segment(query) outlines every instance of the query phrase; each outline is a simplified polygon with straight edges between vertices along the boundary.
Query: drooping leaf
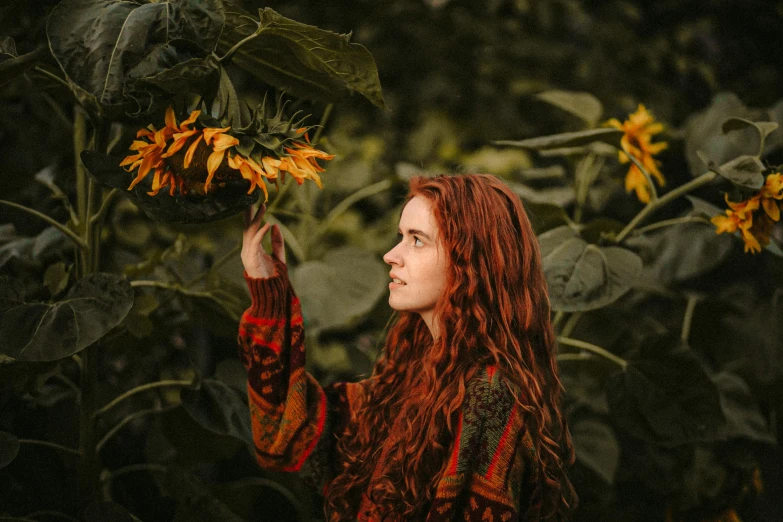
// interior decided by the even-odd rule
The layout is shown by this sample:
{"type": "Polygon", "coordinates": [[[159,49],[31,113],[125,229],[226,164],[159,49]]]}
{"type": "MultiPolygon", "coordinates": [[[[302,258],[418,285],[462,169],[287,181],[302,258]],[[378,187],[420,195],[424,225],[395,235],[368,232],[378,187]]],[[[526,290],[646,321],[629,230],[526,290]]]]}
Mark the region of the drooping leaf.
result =
{"type": "Polygon", "coordinates": [[[600,101],[590,93],[582,92],[555,90],[551,90],[537,94],[536,98],[558,107],[584,120],[589,126],[594,127],[602,116],[603,112],[603,107],[600,101]]]}
{"type": "Polygon", "coordinates": [[[43,59],[48,55],[48,50],[42,47],[20,56],[17,52],[15,42],[12,37],[0,37],[0,86],[4,85],[43,59]]]}
{"type": "Polygon", "coordinates": [[[75,284],[61,301],[53,303],[24,303],[8,308],[3,314],[0,323],[0,352],[19,360],[32,361],[50,361],[64,358],[80,351],[102,337],[121,322],[133,304],[133,291],[128,281],[117,275],[105,273],[96,273],[87,276],[75,284]]]}
{"type": "Polygon", "coordinates": [[[732,117],[725,120],[721,128],[724,134],[732,131],[745,129],[746,128],[753,128],[758,132],[760,140],[763,140],[778,128],[778,123],[766,121],[752,121],[742,118],[736,117],[732,117]]]}
{"type": "Polygon", "coordinates": [[[629,290],[642,269],[642,262],[638,255],[622,247],[602,247],[588,243],[568,226],[562,226],[539,235],[539,240],[544,271],[547,281],[551,303],[554,310],[571,311],[585,311],[602,307],[613,302],[629,290]]]}
{"type": "Polygon", "coordinates": [[[0,469],[4,468],[14,460],[18,454],[20,448],[20,444],[16,436],[8,432],[0,431],[0,469]]]}
{"type": "Polygon", "coordinates": [[[568,424],[576,454],[577,459],[586,466],[594,471],[608,484],[613,484],[620,456],[620,447],[612,429],[607,423],[602,421],[598,415],[576,415],[568,419],[568,424]]]}
{"type": "Polygon", "coordinates": [[[707,375],[698,359],[688,350],[671,351],[661,346],[646,351],[648,355],[637,361],[630,361],[626,369],[611,376],[607,384],[607,393],[611,414],[615,424],[627,433],[647,442],[666,447],[672,447],[682,444],[714,440],[718,431],[726,421],[721,409],[719,393],[715,385],[707,375]]]}
{"type": "Polygon", "coordinates": [[[243,441],[249,444],[253,443],[250,421],[250,416],[248,404],[238,393],[224,383],[211,379],[204,379],[198,389],[183,388],[180,394],[183,406],[195,421],[208,430],[221,435],[227,435],[243,441]]]}
{"type": "Polygon", "coordinates": [[[719,174],[739,186],[757,190],[764,185],[764,178],[763,174],[765,167],[763,163],[755,156],[743,155],[712,169],[719,174]]]}
{"type": "Polygon", "coordinates": [[[329,102],[337,101],[354,92],[363,96],[379,107],[385,107],[376,65],[371,53],[362,45],[349,42],[349,37],[291,20],[268,8],[258,9],[259,25],[248,22],[251,14],[236,6],[231,4],[226,10],[226,29],[220,37],[219,50],[225,53],[240,41],[257,31],[259,35],[241,46],[233,57],[233,62],[270,85],[283,89],[293,95],[306,98],[314,98],[329,102]]]}
{"type": "Polygon", "coordinates": [[[80,157],[88,171],[100,182],[110,187],[119,189],[139,208],[151,219],[179,223],[202,223],[222,219],[240,212],[256,201],[260,192],[259,188],[247,195],[250,182],[246,180],[226,180],[224,187],[210,192],[204,196],[191,193],[185,196],[170,196],[164,192],[152,197],[147,194],[151,187],[151,181],[145,179],[130,191],[126,191],[131,181],[131,175],[120,167],[121,158],[101,154],[91,151],[83,151],[80,157]]]}
{"type": "Polygon", "coordinates": [[[369,311],[386,291],[387,271],[383,264],[370,252],[354,247],[343,247],[328,252],[322,261],[308,261],[298,266],[292,271],[291,280],[301,300],[303,311],[308,327],[322,329],[344,326],[369,311]]]}
{"type": "MultiPolygon", "coordinates": [[[[117,115],[124,110],[132,115],[158,105],[144,99],[150,94],[138,95],[127,82],[130,71],[139,65],[146,71],[162,72],[197,56],[203,58],[213,51],[225,20],[222,2],[218,0],[206,0],[199,2],[184,0],[171,0],[142,4],[131,1],[118,2],[113,0],[63,0],[53,9],[47,24],[47,34],[52,53],[65,74],[77,98],[87,107],[98,114],[117,115]],[[180,56],[180,52],[186,47],[189,51],[180,56]]],[[[138,72],[130,77],[131,83],[149,75],[138,72]]]]}
{"type": "Polygon", "coordinates": [[[622,130],[611,128],[601,128],[582,131],[556,134],[547,136],[536,137],[518,141],[503,140],[492,142],[498,145],[510,146],[531,149],[543,150],[561,148],[580,147],[591,143],[598,142],[606,143],[620,149],[620,141],[624,134],[622,130]]]}
{"type": "Polygon", "coordinates": [[[765,418],[762,414],[757,401],[747,383],[738,375],[725,371],[713,376],[713,381],[716,385],[720,393],[720,402],[727,421],[720,434],[720,438],[743,438],[775,445],[776,441],[765,418]]]}

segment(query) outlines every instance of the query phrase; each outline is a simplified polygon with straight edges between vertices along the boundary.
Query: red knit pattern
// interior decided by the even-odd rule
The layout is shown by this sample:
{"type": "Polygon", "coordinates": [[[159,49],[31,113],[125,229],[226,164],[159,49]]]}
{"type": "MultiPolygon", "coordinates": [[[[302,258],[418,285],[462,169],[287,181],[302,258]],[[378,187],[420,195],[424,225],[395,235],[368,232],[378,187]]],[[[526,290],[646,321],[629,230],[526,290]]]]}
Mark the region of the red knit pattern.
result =
{"type": "MultiPolygon", "coordinates": [[[[297,471],[322,494],[328,495],[328,484],[341,467],[334,440],[342,434],[363,396],[365,383],[339,383],[323,388],[305,369],[304,331],[300,304],[284,271],[270,279],[253,279],[245,274],[253,303],[241,319],[238,339],[241,359],[248,372],[248,393],[256,456],[260,467],[278,471],[297,471]]],[[[436,496],[428,511],[426,521],[507,522],[519,520],[520,505],[524,505],[537,473],[529,465],[536,460],[532,440],[508,390],[493,367],[487,367],[468,384],[455,435],[444,466],[446,470],[436,489],[436,496]]],[[[372,504],[365,494],[358,517],[359,521],[375,521],[372,504]]],[[[381,453],[375,471],[380,474],[385,466],[387,443],[381,453]]],[[[389,441],[399,436],[399,425],[395,421],[389,434],[389,441]]]]}

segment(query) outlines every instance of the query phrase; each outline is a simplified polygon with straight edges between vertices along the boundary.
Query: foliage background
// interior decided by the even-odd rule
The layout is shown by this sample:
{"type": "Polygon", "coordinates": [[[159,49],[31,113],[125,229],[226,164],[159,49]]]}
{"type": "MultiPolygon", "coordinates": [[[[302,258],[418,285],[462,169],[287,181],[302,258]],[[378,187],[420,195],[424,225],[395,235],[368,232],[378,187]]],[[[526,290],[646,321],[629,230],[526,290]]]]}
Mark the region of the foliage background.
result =
{"type": "MultiPolygon", "coordinates": [[[[774,1],[712,1],[425,0],[298,2],[241,2],[248,10],[266,5],[293,19],[345,34],[368,48],[376,59],[387,109],[382,110],[357,96],[332,108],[320,145],[339,157],[328,165],[322,192],[308,185],[284,193],[273,213],[286,227],[295,287],[305,306],[310,371],[323,383],[369,375],[390,313],[383,296],[387,276],[379,257],[392,245],[406,178],[418,172],[490,172],[506,178],[524,195],[539,234],[563,223],[550,204],[574,212],[574,160],[495,146],[490,142],[584,129],[585,122],[534,97],[549,88],[591,92],[603,103],[603,119],[623,119],[642,102],[666,125],[669,148],[660,157],[668,189],[683,184],[702,172],[694,151],[705,148],[718,163],[738,155],[750,137],[721,138],[720,123],[728,115],[781,122],[781,6],[774,1]],[[370,190],[341,206],[340,202],[368,186],[370,190]]],[[[634,245],[646,264],[641,281],[616,303],[598,309],[561,317],[559,334],[602,347],[642,369],[621,374],[610,360],[579,355],[562,361],[570,423],[579,457],[573,476],[582,500],[577,520],[776,520],[783,511],[780,445],[783,386],[783,270],[780,256],[743,254],[740,240],[716,235],[708,225],[687,224],[636,237],[634,245]]],[[[248,302],[237,250],[241,228],[239,215],[207,225],[174,225],[150,221],[123,197],[109,211],[102,237],[101,270],[171,284],[199,280],[188,292],[137,287],[134,306],[124,323],[105,340],[100,363],[101,403],[145,382],[211,377],[242,393],[244,377],[236,356],[236,320],[248,302]]],[[[319,501],[295,476],[259,471],[242,441],[207,430],[179,407],[180,389],[164,388],[136,397],[102,422],[104,431],[140,407],[162,410],[129,423],[101,449],[101,464],[107,470],[132,469],[105,480],[105,494],[142,520],[319,520],[319,501]]],[[[33,71],[0,89],[0,190],[3,196],[65,222],[68,212],[37,177],[49,176],[74,198],[73,102],[65,89],[33,71]]],[[[0,431],[77,446],[76,364],[69,358],[56,363],[0,364],[0,431]]],[[[0,513],[46,521],[79,516],[72,458],[45,448],[24,446],[14,462],[0,470],[0,513]]],[[[38,219],[0,206],[0,271],[50,300],[69,285],[72,251],[38,219]]],[[[627,223],[642,206],[621,188],[625,167],[608,162],[591,191],[583,221],[599,217],[627,223]]],[[[45,41],[44,22],[55,2],[47,0],[0,7],[0,35],[13,36],[20,54],[45,41]]],[[[236,68],[231,75],[242,94],[258,99],[266,86],[236,68]]],[[[684,215],[692,206],[682,198],[655,214],[656,221],[684,215]]],[[[764,160],[769,165],[782,164],[779,130],[771,136],[764,160]]],[[[724,185],[711,185],[694,194],[721,208],[724,185]]],[[[313,124],[328,110],[324,103],[299,100],[297,107],[313,114],[313,124]]],[[[561,344],[563,354],[580,351],[561,344]]]]}

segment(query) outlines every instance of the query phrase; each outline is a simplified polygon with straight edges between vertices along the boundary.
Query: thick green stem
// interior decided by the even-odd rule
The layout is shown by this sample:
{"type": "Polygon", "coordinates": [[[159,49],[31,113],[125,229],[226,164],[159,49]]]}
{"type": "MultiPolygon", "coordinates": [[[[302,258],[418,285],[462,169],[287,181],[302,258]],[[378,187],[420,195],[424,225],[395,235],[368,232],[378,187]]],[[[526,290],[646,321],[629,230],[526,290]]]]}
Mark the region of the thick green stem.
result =
{"type": "Polygon", "coordinates": [[[689,295],[688,299],[681,332],[681,340],[687,344],[690,334],[691,326],[694,312],[697,304],[699,300],[699,296],[693,295],[689,295]]]}
{"type": "Polygon", "coordinates": [[[609,360],[620,366],[624,370],[627,366],[627,361],[596,345],[575,339],[559,336],[557,336],[557,343],[574,347],[596,354],[609,360]]]}
{"type": "Polygon", "coordinates": [[[138,386],[122,394],[95,412],[95,416],[103,414],[107,412],[125,400],[137,394],[153,389],[167,387],[190,387],[194,385],[193,381],[181,380],[164,380],[138,386]]]}
{"type": "Polygon", "coordinates": [[[717,174],[713,172],[707,172],[695,179],[675,189],[654,201],[647,204],[615,238],[615,243],[621,243],[648,215],[669,202],[689,192],[709,183],[714,180],[717,174]]]}

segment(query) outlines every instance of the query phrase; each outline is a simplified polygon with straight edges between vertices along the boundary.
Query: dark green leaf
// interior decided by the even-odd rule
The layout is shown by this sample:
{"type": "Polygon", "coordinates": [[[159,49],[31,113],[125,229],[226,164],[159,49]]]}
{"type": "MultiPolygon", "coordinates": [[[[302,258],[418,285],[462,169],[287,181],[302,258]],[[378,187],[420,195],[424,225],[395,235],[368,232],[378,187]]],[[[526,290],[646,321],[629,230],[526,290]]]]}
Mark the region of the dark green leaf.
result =
{"type": "Polygon", "coordinates": [[[110,187],[119,189],[150,218],[155,220],[182,223],[202,223],[222,219],[240,212],[255,202],[260,194],[260,188],[248,195],[249,180],[227,180],[226,185],[203,196],[191,193],[185,196],[171,196],[162,192],[155,196],[148,196],[152,181],[144,180],[128,192],[127,188],[133,177],[120,166],[121,158],[109,156],[90,151],[84,151],[80,156],[87,170],[99,181],[110,187]]]}
{"type": "Polygon", "coordinates": [[[117,522],[133,522],[138,519],[134,517],[121,505],[113,502],[105,501],[97,501],[90,504],[85,510],[84,515],[86,522],[104,522],[108,521],[117,522]]]}
{"type": "Polygon", "coordinates": [[[598,243],[605,238],[610,238],[614,237],[626,227],[622,222],[606,217],[598,217],[580,227],[580,236],[589,243],[598,243]]]}
{"type": "Polygon", "coordinates": [[[735,184],[744,187],[756,190],[761,188],[764,184],[764,178],[763,174],[765,167],[758,157],[754,156],[744,155],[736,158],[713,169],[715,171],[735,184]]]}
{"type": "Polygon", "coordinates": [[[6,310],[0,323],[0,352],[19,360],[32,361],[48,361],[62,359],[80,351],[102,337],[121,322],[133,304],[133,291],[126,279],[113,274],[97,273],[89,275],[75,284],[62,301],[51,304],[41,303],[27,303],[15,306],[6,310]]]}
{"type": "Polygon", "coordinates": [[[597,473],[606,483],[613,485],[620,455],[620,447],[611,427],[596,415],[583,416],[578,414],[567,420],[577,458],[580,462],[597,473]]]}
{"type": "MultiPolygon", "coordinates": [[[[376,65],[372,56],[366,48],[359,44],[349,42],[348,36],[330,32],[286,18],[269,8],[259,9],[260,29],[258,36],[241,46],[233,57],[233,62],[270,85],[286,90],[290,94],[301,97],[318,99],[329,102],[338,101],[354,91],[360,94],[379,107],[385,107],[376,65]]],[[[258,25],[248,22],[251,14],[232,4],[226,11],[226,29],[221,36],[219,46],[221,52],[226,52],[243,39],[256,31],[258,25]]]]}
{"type": "Polygon", "coordinates": [[[228,507],[215,497],[208,486],[194,473],[175,469],[166,475],[166,489],[172,496],[178,500],[177,509],[172,522],[244,522],[244,520],[232,512],[228,507]]]}
{"type": "MultiPolygon", "coordinates": [[[[138,66],[148,72],[151,68],[161,72],[193,57],[194,47],[202,59],[213,51],[224,24],[223,6],[221,0],[206,0],[199,2],[184,0],[170,0],[153,3],[117,2],[113,0],[63,0],[52,11],[47,24],[47,34],[51,50],[80,101],[94,112],[116,115],[122,110],[134,114],[153,106],[148,92],[137,93],[125,83],[131,70],[138,66]],[[189,50],[183,57],[178,54],[183,47],[189,50]],[[184,47],[175,42],[189,41],[184,47]]],[[[150,76],[137,71],[130,79],[135,82],[141,76],[150,76]]]]}
{"type": "Polygon", "coordinates": [[[12,259],[17,259],[28,265],[38,266],[45,260],[51,258],[56,258],[69,243],[63,233],[55,227],[51,226],[45,229],[33,238],[22,237],[8,242],[0,247],[0,269],[12,259]]]}
{"type": "Polygon", "coordinates": [[[207,92],[212,89],[217,82],[218,70],[212,59],[209,57],[205,59],[199,58],[192,58],[176,64],[167,69],[144,76],[139,77],[135,80],[140,83],[146,83],[159,88],[169,94],[176,94],[182,92],[207,92]]]}
{"type": "Polygon", "coordinates": [[[221,484],[216,487],[215,493],[216,497],[234,512],[246,520],[258,520],[262,508],[267,513],[290,513],[288,520],[306,521],[310,520],[308,508],[303,499],[281,484],[267,478],[255,477],[244,477],[243,479],[230,483],[221,484]]]}
{"type": "Polygon", "coordinates": [[[524,206],[529,216],[532,225],[536,233],[540,234],[546,231],[569,223],[570,219],[562,207],[549,203],[542,203],[527,201],[524,206]]]}
{"type": "Polygon", "coordinates": [[[721,409],[719,393],[715,385],[707,375],[698,359],[688,350],[671,352],[659,346],[648,351],[651,356],[629,363],[625,370],[610,377],[607,388],[610,410],[616,426],[628,433],[647,442],[668,447],[689,443],[715,440],[717,432],[726,421],[721,409]]]}
{"type": "Polygon", "coordinates": [[[309,327],[320,329],[332,328],[344,326],[368,312],[385,292],[388,278],[387,270],[373,253],[354,247],[343,247],[328,252],[322,261],[309,261],[302,264],[292,271],[291,280],[302,302],[303,313],[309,327]]]}
{"type": "Polygon", "coordinates": [[[181,390],[182,405],[196,422],[211,432],[236,438],[250,444],[254,444],[250,425],[250,413],[246,399],[241,398],[235,391],[225,384],[219,381],[211,379],[204,379],[199,389],[189,389],[185,388],[181,390]]]}
{"type": "Polygon", "coordinates": [[[541,150],[576,147],[587,145],[594,142],[601,142],[609,144],[619,149],[620,147],[620,141],[624,134],[622,130],[611,128],[602,128],[582,131],[557,134],[553,135],[531,138],[519,141],[511,141],[505,140],[492,142],[498,145],[502,145],[541,150]]]}
{"type": "Polygon", "coordinates": [[[713,381],[716,385],[720,393],[721,406],[728,422],[721,431],[721,438],[743,438],[775,445],[776,441],[764,416],[760,410],[758,402],[747,383],[740,376],[727,372],[721,372],[713,377],[713,381]]]}
{"type": "Polygon", "coordinates": [[[49,290],[51,295],[55,296],[64,290],[67,286],[69,279],[69,272],[62,261],[49,266],[44,275],[44,284],[49,290]]]}
{"type": "Polygon", "coordinates": [[[558,90],[551,90],[537,94],[536,98],[558,107],[582,119],[592,127],[596,125],[603,112],[603,107],[600,101],[590,93],[558,90]]]}
{"type": "Polygon", "coordinates": [[[755,122],[743,118],[735,117],[731,117],[724,121],[722,128],[723,134],[736,130],[740,130],[751,127],[755,129],[759,134],[760,139],[763,140],[778,128],[778,123],[765,121],[755,122]]]}
{"type": "Polygon", "coordinates": [[[692,205],[695,212],[703,215],[708,218],[724,213],[724,209],[722,209],[704,200],[694,196],[686,195],[685,197],[689,200],[692,205]]]}
{"type": "Polygon", "coordinates": [[[0,470],[11,463],[16,457],[20,448],[20,443],[15,435],[0,430],[0,470]]]}
{"type": "Polygon", "coordinates": [[[195,421],[183,407],[179,407],[172,410],[159,414],[161,433],[164,437],[157,437],[156,443],[159,447],[150,446],[150,455],[158,460],[165,459],[172,465],[189,468],[203,463],[215,463],[230,458],[246,448],[246,443],[230,436],[218,434],[208,430],[195,421]],[[172,456],[172,446],[176,448],[176,454],[172,456]]]}
{"type": "Polygon", "coordinates": [[[641,271],[642,261],[636,254],[622,247],[600,247],[593,244],[589,244],[568,226],[562,226],[541,234],[539,238],[544,272],[546,276],[551,303],[554,310],[571,311],[585,311],[602,307],[613,302],[629,290],[641,271]]]}

